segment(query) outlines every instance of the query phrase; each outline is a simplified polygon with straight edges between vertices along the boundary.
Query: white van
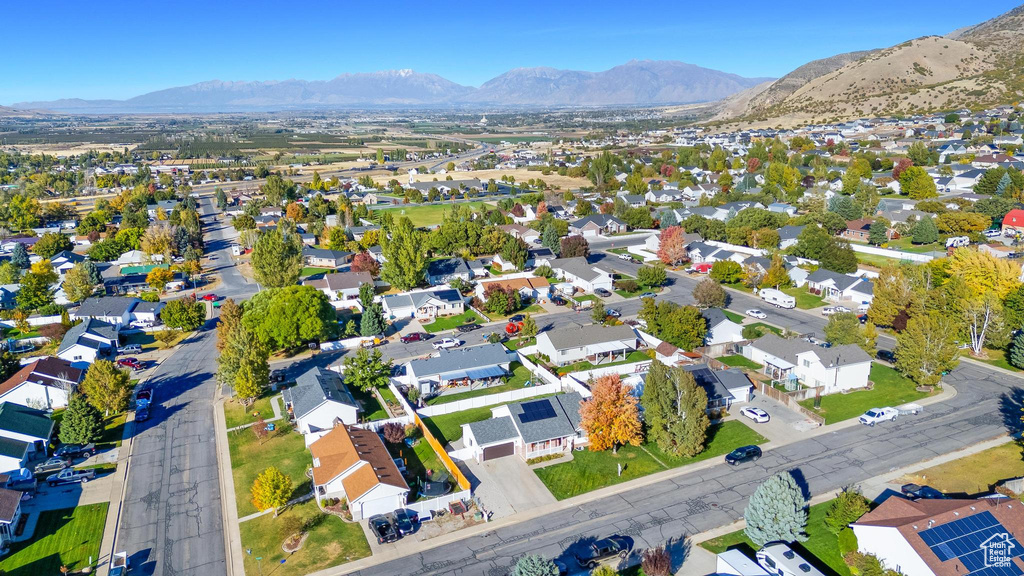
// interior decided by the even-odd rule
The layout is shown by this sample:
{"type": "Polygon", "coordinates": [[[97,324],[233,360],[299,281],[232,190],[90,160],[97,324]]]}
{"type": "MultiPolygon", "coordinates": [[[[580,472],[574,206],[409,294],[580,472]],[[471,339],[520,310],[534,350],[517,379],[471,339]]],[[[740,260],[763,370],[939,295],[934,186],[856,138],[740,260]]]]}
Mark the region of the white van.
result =
{"type": "Polygon", "coordinates": [[[795,308],[796,304],[795,297],[789,295],[779,290],[767,288],[760,291],[760,296],[762,300],[777,307],[789,309],[795,308]]]}

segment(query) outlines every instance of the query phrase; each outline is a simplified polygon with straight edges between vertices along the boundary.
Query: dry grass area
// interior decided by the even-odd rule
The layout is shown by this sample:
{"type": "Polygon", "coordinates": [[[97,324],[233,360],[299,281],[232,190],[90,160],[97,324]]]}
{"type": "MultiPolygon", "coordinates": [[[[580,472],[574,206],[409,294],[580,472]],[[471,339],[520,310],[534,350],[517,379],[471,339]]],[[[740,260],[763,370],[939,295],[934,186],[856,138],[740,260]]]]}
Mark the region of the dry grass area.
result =
{"type": "MultiPolygon", "coordinates": [[[[517,169],[513,170],[495,170],[461,171],[444,174],[419,174],[413,177],[418,182],[427,182],[435,180],[442,181],[450,174],[454,180],[477,178],[484,182],[493,179],[500,181],[503,176],[512,176],[518,182],[539,178],[553,188],[568,189],[591,185],[590,180],[583,178],[573,178],[566,176],[561,176],[554,172],[548,175],[544,175],[538,171],[531,171],[524,169],[517,169]]],[[[386,184],[396,177],[388,175],[389,176],[375,176],[374,180],[380,184],[386,184]]],[[[404,184],[408,182],[408,175],[403,175],[398,179],[404,184]]]]}
{"type": "Polygon", "coordinates": [[[1024,476],[1024,460],[1021,447],[1017,442],[1009,442],[972,455],[922,470],[915,474],[898,479],[902,483],[914,483],[930,486],[947,493],[961,493],[970,495],[987,492],[993,488],[996,483],[1002,480],[1024,476]]]}

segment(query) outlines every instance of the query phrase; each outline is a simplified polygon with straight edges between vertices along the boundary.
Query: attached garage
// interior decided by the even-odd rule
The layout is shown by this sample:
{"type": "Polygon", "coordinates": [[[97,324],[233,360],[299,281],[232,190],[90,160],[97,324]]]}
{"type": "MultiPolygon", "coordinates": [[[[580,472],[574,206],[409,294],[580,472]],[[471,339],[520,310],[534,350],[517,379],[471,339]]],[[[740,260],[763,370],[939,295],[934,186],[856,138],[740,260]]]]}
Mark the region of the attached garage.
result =
{"type": "Polygon", "coordinates": [[[485,461],[507,456],[512,456],[515,452],[515,442],[507,442],[507,443],[490,446],[483,448],[481,460],[485,461]]]}

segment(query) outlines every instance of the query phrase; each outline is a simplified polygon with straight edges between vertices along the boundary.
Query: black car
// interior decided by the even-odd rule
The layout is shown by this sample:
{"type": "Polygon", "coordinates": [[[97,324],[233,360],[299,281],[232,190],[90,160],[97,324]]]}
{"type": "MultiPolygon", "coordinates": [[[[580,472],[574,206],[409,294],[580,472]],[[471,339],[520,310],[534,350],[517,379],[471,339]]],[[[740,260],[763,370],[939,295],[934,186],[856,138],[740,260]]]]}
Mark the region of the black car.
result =
{"type": "Polygon", "coordinates": [[[906,484],[901,487],[901,492],[906,496],[913,499],[948,499],[949,497],[935,488],[928,486],[922,486],[915,484],[906,484]]]}
{"type": "Polygon", "coordinates": [[[54,452],[53,456],[69,459],[78,457],[89,458],[95,453],[95,445],[91,443],[83,445],[81,444],[66,444],[61,446],[54,452]]]}
{"type": "Polygon", "coordinates": [[[610,537],[598,540],[588,545],[581,552],[574,554],[577,562],[581,568],[590,569],[596,568],[601,562],[615,557],[624,558],[630,553],[631,546],[628,540],[621,536],[610,536],[610,537]]]}
{"type": "Polygon", "coordinates": [[[521,322],[525,319],[524,315],[520,314],[517,314],[510,317],[509,318],[509,322],[521,322]]]}
{"type": "Polygon", "coordinates": [[[404,509],[399,509],[394,512],[393,517],[393,524],[398,533],[403,536],[414,532],[416,524],[418,521],[418,515],[414,512],[404,509]]]}
{"type": "Polygon", "coordinates": [[[876,355],[878,359],[889,363],[894,363],[896,359],[895,356],[894,351],[886,350],[878,350],[877,355],[876,355]]]}
{"type": "Polygon", "coordinates": [[[269,375],[269,381],[273,383],[281,383],[285,381],[286,375],[284,370],[277,369],[271,371],[269,375]]]}
{"type": "Polygon", "coordinates": [[[761,450],[758,446],[751,445],[738,448],[726,455],[725,462],[731,465],[737,465],[749,461],[756,461],[762,454],[761,450]]]}
{"type": "Polygon", "coordinates": [[[465,324],[458,327],[457,330],[461,333],[466,333],[471,332],[480,328],[481,326],[475,323],[470,324],[465,324]]]}
{"type": "Polygon", "coordinates": [[[148,405],[140,408],[136,410],[135,417],[135,422],[144,422],[150,418],[150,411],[148,405]]]}
{"type": "Polygon", "coordinates": [[[368,521],[369,526],[371,531],[376,537],[379,544],[394,542],[398,540],[398,536],[394,528],[384,515],[376,515],[371,517],[368,521]]]}
{"type": "Polygon", "coordinates": [[[600,288],[598,288],[594,290],[595,294],[602,297],[609,297],[611,296],[611,292],[606,289],[600,288]]]}

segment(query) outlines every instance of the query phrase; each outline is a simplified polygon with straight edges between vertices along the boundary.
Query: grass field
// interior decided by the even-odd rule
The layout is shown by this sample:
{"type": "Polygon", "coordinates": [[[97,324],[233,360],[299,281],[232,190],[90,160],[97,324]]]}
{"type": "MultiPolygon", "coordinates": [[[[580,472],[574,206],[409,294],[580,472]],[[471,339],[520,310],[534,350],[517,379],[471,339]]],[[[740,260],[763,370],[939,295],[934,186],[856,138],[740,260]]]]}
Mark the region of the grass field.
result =
{"type": "Polygon", "coordinates": [[[757,322],[749,325],[750,326],[754,326],[763,328],[777,335],[781,335],[783,331],[780,328],[760,322],[757,322]]]}
{"type": "MultiPolygon", "coordinates": [[[[466,202],[464,203],[451,203],[431,204],[401,207],[385,209],[385,211],[391,212],[396,219],[402,216],[407,216],[415,227],[425,227],[437,225],[441,223],[445,212],[449,210],[454,206],[464,207],[468,206],[475,210],[479,210],[486,202],[466,202]]],[[[437,185],[443,185],[444,182],[439,181],[437,185]]]]}
{"type": "Polygon", "coordinates": [[[224,408],[226,427],[230,429],[239,426],[256,422],[256,418],[253,413],[259,412],[265,420],[273,417],[273,410],[271,402],[272,396],[277,394],[268,392],[266,395],[256,400],[253,404],[246,408],[242,402],[236,398],[229,399],[224,403],[224,408]]]}
{"type": "Polygon", "coordinates": [[[756,370],[762,368],[762,365],[748,359],[741,355],[731,355],[729,356],[719,357],[717,360],[728,366],[733,367],[746,368],[756,370]]]}
{"type": "Polygon", "coordinates": [[[562,500],[601,488],[725,454],[740,446],[767,442],[765,438],[741,422],[734,420],[709,428],[706,449],[693,458],[676,457],[663,452],[654,443],[647,443],[639,447],[627,446],[620,447],[616,453],[609,451],[594,452],[589,450],[574,452],[572,461],[536,469],[535,473],[557,499],[562,500]],[[622,476],[617,476],[618,464],[623,466],[622,476]]]}
{"type": "Polygon", "coordinates": [[[461,325],[470,323],[483,321],[473,311],[468,311],[458,315],[437,318],[434,322],[423,326],[424,330],[430,333],[435,333],[454,329],[461,325]]]}
{"type": "Polygon", "coordinates": [[[726,309],[722,309],[725,316],[730,320],[736,323],[742,323],[745,318],[743,315],[736,313],[726,309]]]}
{"type": "Polygon", "coordinates": [[[513,374],[505,384],[461,392],[436,396],[427,401],[427,405],[435,405],[449,403],[461,400],[509,391],[521,388],[526,381],[532,378],[532,375],[527,368],[517,362],[512,362],[510,365],[513,374]]]}
{"type": "Polygon", "coordinates": [[[1009,353],[1010,349],[1005,350],[991,349],[983,349],[986,354],[986,358],[975,358],[974,356],[970,356],[970,358],[1007,370],[1020,373],[1021,369],[1020,369],[1009,363],[1009,353]]]}
{"type": "MultiPolygon", "coordinates": [[[[636,350],[628,353],[625,359],[614,362],[600,364],[600,367],[606,367],[648,361],[652,358],[642,351],[636,350]]],[[[556,369],[559,376],[575,372],[594,369],[595,365],[588,361],[583,360],[569,365],[557,367],[556,369]]]]}
{"type": "MultiPolygon", "coordinates": [[[[850,568],[845,564],[840,553],[837,536],[827,530],[824,524],[825,516],[831,504],[831,500],[809,507],[807,530],[808,540],[795,546],[799,553],[807,552],[804,558],[814,564],[817,559],[818,568],[826,568],[826,576],[831,571],[834,575],[843,576],[851,576],[850,568]]],[[[753,544],[742,529],[701,543],[701,547],[716,554],[732,548],[745,548],[747,553],[752,557],[759,547],[753,544]]]]}
{"type": "Polygon", "coordinates": [[[90,557],[95,563],[99,558],[100,548],[108,507],[108,502],[67,509],[51,510],[41,512],[32,540],[12,544],[9,554],[0,561],[0,568],[6,576],[59,575],[61,566],[66,566],[72,571],[79,571],[86,567],[90,557]]]}
{"type": "Polygon", "coordinates": [[[228,433],[229,449],[239,518],[257,512],[250,498],[252,484],[256,477],[268,467],[275,466],[292,480],[294,498],[309,491],[310,481],[305,475],[305,470],[312,465],[310,454],[306,449],[302,435],[294,432],[292,426],[278,421],[279,426],[260,443],[251,429],[245,429],[228,433]]]}
{"type": "MultiPolygon", "coordinates": [[[[142,347],[144,351],[149,351],[161,349],[163,345],[155,339],[153,333],[141,332],[126,335],[124,344],[138,344],[142,347]]],[[[177,331],[175,339],[171,341],[168,347],[173,347],[189,336],[192,332],[177,331]]]]}
{"type": "Polygon", "coordinates": [[[279,576],[302,575],[370,556],[371,550],[359,523],[347,523],[337,517],[322,513],[313,500],[284,510],[276,519],[271,513],[239,524],[243,549],[251,549],[253,554],[244,554],[245,574],[252,576],[259,574],[279,576]],[[281,546],[290,535],[289,526],[309,526],[307,530],[308,535],[301,549],[291,554],[285,553],[281,546]],[[261,565],[257,565],[256,557],[262,558],[261,565]]]}
{"type": "Polygon", "coordinates": [[[349,389],[355,399],[361,404],[364,410],[361,417],[367,420],[376,420],[388,418],[388,414],[375,395],[368,391],[363,391],[354,386],[350,386],[349,389]]]}
{"type": "Polygon", "coordinates": [[[303,268],[300,272],[300,277],[304,278],[310,276],[318,274],[325,274],[335,272],[335,269],[312,267],[307,267],[309,266],[303,268]]]}
{"type": "Polygon", "coordinates": [[[126,413],[122,413],[111,416],[104,419],[104,428],[101,434],[100,440],[96,443],[98,449],[112,448],[121,446],[126,418],[126,413]]]}
{"type": "Polygon", "coordinates": [[[987,492],[993,488],[995,484],[1002,480],[1024,476],[1024,463],[1021,445],[1017,442],[1009,442],[965,457],[928,468],[907,477],[905,481],[928,485],[944,492],[966,494],[970,495],[987,492]]]}
{"type": "MultiPolygon", "coordinates": [[[[503,403],[446,414],[430,417],[422,417],[423,422],[442,446],[446,446],[449,443],[462,438],[462,424],[481,421],[490,418],[492,408],[508,403],[503,403]]],[[[544,398],[552,395],[543,395],[530,398],[534,400],[544,398]]]]}
{"type": "Polygon", "coordinates": [[[796,298],[796,306],[801,309],[813,309],[825,305],[824,299],[811,293],[805,288],[790,287],[783,290],[783,292],[796,298]]]}
{"type": "Polygon", "coordinates": [[[801,401],[800,405],[825,417],[827,425],[852,418],[858,417],[871,408],[894,406],[919,400],[929,395],[926,393],[918,392],[912,382],[898,373],[892,368],[879,364],[872,364],[869,378],[874,384],[873,389],[845,394],[834,394],[821,397],[821,407],[815,410],[813,398],[801,401]]]}

